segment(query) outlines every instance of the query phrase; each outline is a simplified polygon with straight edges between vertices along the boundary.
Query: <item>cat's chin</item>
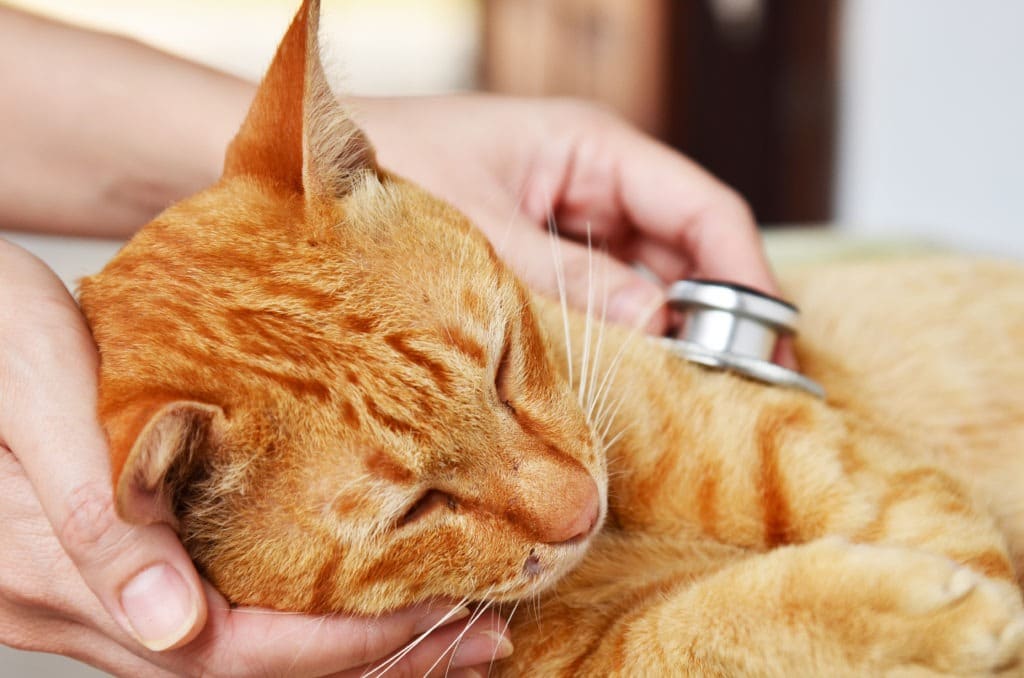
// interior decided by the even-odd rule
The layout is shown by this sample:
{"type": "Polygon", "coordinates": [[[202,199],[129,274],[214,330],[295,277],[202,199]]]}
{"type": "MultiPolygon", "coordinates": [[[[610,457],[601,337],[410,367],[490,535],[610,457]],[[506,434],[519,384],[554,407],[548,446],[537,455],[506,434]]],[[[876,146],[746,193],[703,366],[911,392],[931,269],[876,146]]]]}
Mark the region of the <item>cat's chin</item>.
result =
{"type": "Polygon", "coordinates": [[[502,585],[495,586],[482,597],[500,603],[513,603],[523,599],[533,598],[553,587],[582,563],[595,537],[599,533],[604,517],[602,510],[601,518],[589,534],[574,541],[552,545],[544,544],[534,548],[526,559],[518,576],[502,585]]]}

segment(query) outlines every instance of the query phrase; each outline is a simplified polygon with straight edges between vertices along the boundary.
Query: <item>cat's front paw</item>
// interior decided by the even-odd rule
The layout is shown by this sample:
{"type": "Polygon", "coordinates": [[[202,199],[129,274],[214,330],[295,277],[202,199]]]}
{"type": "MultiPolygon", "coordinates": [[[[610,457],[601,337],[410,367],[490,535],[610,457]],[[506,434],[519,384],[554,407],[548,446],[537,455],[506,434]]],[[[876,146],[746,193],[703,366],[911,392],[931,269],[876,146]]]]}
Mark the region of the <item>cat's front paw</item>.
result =
{"type": "Polygon", "coordinates": [[[850,573],[861,572],[867,579],[856,583],[864,589],[851,594],[866,597],[868,615],[862,618],[866,623],[876,622],[874,649],[890,656],[891,664],[881,657],[879,665],[891,668],[917,666],[953,675],[986,675],[1003,671],[1024,675],[1024,610],[1017,587],[1009,582],[990,578],[941,556],[901,547],[858,545],[835,541],[825,547],[841,551],[850,573]]]}
{"type": "Polygon", "coordinates": [[[1024,618],[1016,589],[1009,583],[992,579],[949,561],[933,565],[934,572],[921,574],[908,588],[906,595],[908,625],[923,645],[923,662],[937,670],[970,675],[1019,668],[1024,654],[1024,618]]]}

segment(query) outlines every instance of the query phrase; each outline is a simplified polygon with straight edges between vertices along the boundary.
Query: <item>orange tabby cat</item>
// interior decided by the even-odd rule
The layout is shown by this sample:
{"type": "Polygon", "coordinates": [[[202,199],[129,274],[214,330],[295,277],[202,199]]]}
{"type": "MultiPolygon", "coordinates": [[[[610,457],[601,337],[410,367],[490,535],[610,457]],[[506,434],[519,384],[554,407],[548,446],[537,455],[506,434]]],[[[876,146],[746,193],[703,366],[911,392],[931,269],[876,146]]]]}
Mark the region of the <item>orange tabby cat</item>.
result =
{"type": "Polygon", "coordinates": [[[829,390],[828,402],[695,367],[616,327],[598,328],[527,291],[463,214],[377,165],[370,144],[332,97],[317,57],[317,2],[306,3],[288,32],[227,159],[222,180],[207,190],[170,208],[139,233],[100,274],[83,282],[80,299],[102,354],[100,416],[110,437],[118,509],[130,521],[172,521],[205,575],[233,602],[312,612],[378,613],[431,597],[531,603],[512,620],[517,652],[494,667],[498,675],[919,675],[1016,672],[1024,641],[1024,615],[1015,575],[1024,547],[1023,455],[1024,273],[1014,267],[939,259],[814,272],[788,281],[808,320],[798,351],[805,370],[829,390]]]}

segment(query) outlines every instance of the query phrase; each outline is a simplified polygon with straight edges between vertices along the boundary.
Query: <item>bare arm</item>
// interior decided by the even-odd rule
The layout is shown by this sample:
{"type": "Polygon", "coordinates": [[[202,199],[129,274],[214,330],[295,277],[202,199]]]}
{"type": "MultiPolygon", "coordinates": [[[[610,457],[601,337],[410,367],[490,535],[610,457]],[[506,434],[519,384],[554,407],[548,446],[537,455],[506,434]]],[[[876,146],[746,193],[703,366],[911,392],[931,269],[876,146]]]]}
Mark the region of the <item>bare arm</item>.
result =
{"type": "Polygon", "coordinates": [[[129,236],[170,203],[213,183],[219,175],[224,149],[243,118],[255,89],[251,83],[158,51],[130,39],[78,29],[0,6],[0,165],[0,228],[87,235],[129,236]]]}

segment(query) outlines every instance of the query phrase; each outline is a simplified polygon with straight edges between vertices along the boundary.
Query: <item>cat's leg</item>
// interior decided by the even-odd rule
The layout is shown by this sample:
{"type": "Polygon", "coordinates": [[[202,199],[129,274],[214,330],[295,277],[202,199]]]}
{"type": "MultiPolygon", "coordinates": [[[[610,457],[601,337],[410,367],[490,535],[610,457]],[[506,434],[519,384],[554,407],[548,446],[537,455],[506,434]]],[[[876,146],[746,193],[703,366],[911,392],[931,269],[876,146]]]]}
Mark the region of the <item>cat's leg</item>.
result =
{"type": "Polygon", "coordinates": [[[761,675],[765,676],[920,675],[1017,675],[1024,642],[1024,618],[1018,592],[1011,584],[987,578],[944,557],[902,547],[855,544],[840,538],[828,538],[808,544],[787,547],[742,561],[696,583],[682,582],[672,591],[660,591],[615,620],[594,652],[576,662],[570,671],[579,675],[761,675]]]}

